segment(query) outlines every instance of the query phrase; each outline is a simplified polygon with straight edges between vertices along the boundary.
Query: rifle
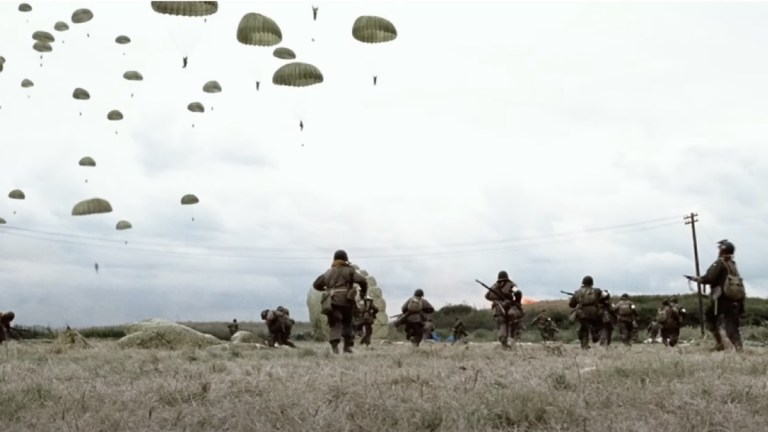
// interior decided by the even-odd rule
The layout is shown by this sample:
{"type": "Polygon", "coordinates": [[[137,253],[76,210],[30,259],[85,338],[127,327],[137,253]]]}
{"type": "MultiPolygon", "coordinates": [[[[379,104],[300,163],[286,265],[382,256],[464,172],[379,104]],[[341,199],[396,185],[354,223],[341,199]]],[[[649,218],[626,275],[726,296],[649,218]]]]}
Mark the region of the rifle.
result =
{"type": "MultiPolygon", "coordinates": [[[[500,299],[506,299],[506,296],[505,296],[497,290],[494,289],[488,286],[476,278],[475,281],[476,282],[485,288],[489,291],[493,293],[500,299]]],[[[507,310],[505,310],[501,303],[498,302],[500,301],[493,301],[493,303],[497,305],[501,310],[504,314],[505,317],[508,316],[507,310]]]]}
{"type": "Polygon", "coordinates": [[[574,294],[574,293],[563,291],[559,291],[562,293],[572,297],[574,294]]]}

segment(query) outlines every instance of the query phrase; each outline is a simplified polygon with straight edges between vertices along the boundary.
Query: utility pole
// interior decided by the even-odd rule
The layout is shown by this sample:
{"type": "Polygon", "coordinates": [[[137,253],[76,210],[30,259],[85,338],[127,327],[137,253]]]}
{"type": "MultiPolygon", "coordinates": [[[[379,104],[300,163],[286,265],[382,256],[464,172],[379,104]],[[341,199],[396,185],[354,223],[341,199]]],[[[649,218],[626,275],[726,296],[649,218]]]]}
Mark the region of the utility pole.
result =
{"type": "MultiPolygon", "coordinates": [[[[691,225],[693,242],[696,277],[700,277],[700,267],[698,253],[696,232],[695,227],[695,223],[699,221],[695,218],[699,215],[693,212],[689,215],[684,217],[685,225],[691,225]]],[[[702,284],[697,280],[698,303],[701,333],[703,337],[705,333],[704,328],[704,317],[702,293],[702,284]]]]}

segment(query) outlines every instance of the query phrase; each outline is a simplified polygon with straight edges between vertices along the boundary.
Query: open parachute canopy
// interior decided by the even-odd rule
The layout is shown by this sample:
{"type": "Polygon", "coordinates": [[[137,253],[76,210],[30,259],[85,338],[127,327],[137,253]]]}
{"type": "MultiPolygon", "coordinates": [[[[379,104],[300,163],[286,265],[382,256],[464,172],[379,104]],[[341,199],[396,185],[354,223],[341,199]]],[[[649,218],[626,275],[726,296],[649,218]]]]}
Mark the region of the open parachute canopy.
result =
{"type": "Polygon", "coordinates": [[[50,52],[52,51],[52,47],[49,42],[38,41],[33,44],[33,49],[38,52],[45,53],[50,52]]]}
{"type": "Polygon", "coordinates": [[[84,23],[90,21],[94,16],[91,10],[85,8],[79,9],[73,12],[71,19],[72,23],[79,24],[84,23]]]}
{"type": "Polygon", "coordinates": [[[134,81],[143,81],[143,76],[140,72],[136,71],[127,71],[123,74],[123,78],[127,80],[134,81]]]}
{"type": "Polygon", "coordinates": [[[0,224],[6,224],[6,220],[4,218],[0,217],[0,224]]]}
{"type": "Polygon", "coordinates": [[[217,81],[214,80],[206,82],[203,87],[203,91],[207,93],[218,93],[222,91],[222,87],[221,86],[217,81]]]}
{"type": "Polygon", "coordinates": [[[207,16],[216,13],[218,9],[218,1],[151,1],[151,6],[154,11],[163,14],[181,16],[194,17],[207,16]]]}
{"type": "Polygon", "coordinates": [[[18,189],[13,189],[15,190],[10,191],[8,196],[12,199],[24,200],[25,196],[24,192],[18,189]]]}
{"type": "Polygon", "coordinates": [[[204,113],[205,109],[203,105],[199,102],[193,102],[189,104],[188,103],[187,109],[192,112],[199,113],[204,113]]]}
{"type": "Polygon", "coordinates": [[[281,30],[275,21],[268,17],[257,13],[248,13],[242,17],[238,26],[236,35],[239,42],[246,45],[261,46],[274,46],[282,41],[282,34],[281,30]]]}
{"type": "Polygon", "coordinates": [[[72,97],[77,100],[88,100],[90,99],[90,95],[88,91],[82,88],[76,88],[74,89],[72,97]]]}
{"type": "Polygon", "coordinates": [[[74,216],[107,213],[112,212],[112,206],[108,201],[100,198],[94,198],[81,201],[74,206],[71,213],[74,216]]]}
{"type": "Polygon", "coordinates": [[[184,205],[190,205],[195,204],[199,202],[199,199],[193,194],[185,194],[181,199],[181,204],[184,205]]]}
{"type": "Polygon", "coordinates": [[[116,225],[116,230],[124,230],[132,228],[132,224],[128,221],[124,220],[120,220],[116,225]]]}
{"type": "Polygon", "coordinates": [[[90,167],[94,167],[96,166],[96,162],[93,158],[89,156],[84,156],[86,157],[81,158],[78,165],[83,166],[90,167]]]}
{"type": "Polygon", "coordinates": [[[320,70],[316,67],[310,64],[299,62],[293,62],[282,66],[274,73],[272,81],[276,85],[296,87],[304,87],[322,83],[324,78],[320,70]]]}
{"type": "Polygon", "coordinates": [[[107,115],[108,120],[114,121],[118,121],[123,119],[124,118],[122,113],[118,110],[111,110],[107,115]]]}
{"type": "Polygon", "coordinates": [[[55,40],[54,36],[50,33],[45,31],[37,31],[32,34],[32,39],[39,42],[44,42],[51,43],[55,41],[55,40]]]}
{"type": "Polygon", "coordinates": [[[397,36],[397,31],[393,23],[384,18],[376,16],[360,16],[354,21],[352,32],[355,39],[361,42],[368,43],[382,43],[394,40],[397,36]]]}
{"type": "Polygon", "coordinates": [[[54,24],[54,30],[61,32],[69,30],[69,27],[67,23],[62,21],[59,21],[54,24]]]}
{"type": "Polygon", "coordinates": [[[32,9],[31,5],[30,5],[27,3],[22,3],[18,6],[18,10],[22,12],[30,12],[32,9]]]}
{"type": "Polygon", "coordinates": [[[273,52],[274,57],[285,60],[292,60],[296,58],[296,55],[294,51],[288,48],[284,47],[277,47],[273,52]]]}
{"type": "Polygon", "coordinates": [[[22,80],[21,87],[25,88],[29,88],[34,86],[34,84],[31,80],[27,79],[23,79],[25,80],[22,80]]]}
{"type": "Polygon", "coordinates": [[[131,40],[128,36],[122,35],[120,35],[116,37],[115,42],[118,44],[128,44],[132,41],[131,40]]]}

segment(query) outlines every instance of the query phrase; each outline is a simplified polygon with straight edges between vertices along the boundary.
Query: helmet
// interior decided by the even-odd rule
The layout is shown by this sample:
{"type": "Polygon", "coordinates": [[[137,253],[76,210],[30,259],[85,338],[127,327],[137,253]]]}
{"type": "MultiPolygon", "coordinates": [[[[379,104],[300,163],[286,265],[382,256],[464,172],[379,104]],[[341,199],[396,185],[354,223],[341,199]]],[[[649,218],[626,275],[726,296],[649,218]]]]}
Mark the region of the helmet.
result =
{"type": "Polygon", "coordinates": [[[348,260],[348,256],[346,252],[346,251],[339,249],[334,253],[333,260],[349,261],[348,260]]]}
{"type": "Polygon", "coordinates": [[[628,299],[629,298],[628,294],[625,293],[621,295],[621,299],[622,298],[628,299]]]}
{"type": "Polygon", "coordinates": [[[233,323],[236,323],[237,321],[237,319],[233,319],[233,323]]]}
{"type": "Polygon", "coordinates": [[[587,286],[593,286],[594,282],[592,276],[586,275],[582,280],[582,285],[587,286]]]}
{"type": "Polygon", "coordinates": [[[727,240],[723,240],[717,244],[719,244],[719,250],[721,254],[730,255],[735,253],[735,248],[734,244],[727,240]]]}
{"type": "Polygon", "coordinates": [[[261,318],[262,320],[266,320],[269,312],[268,308],[267,310],[263,310],[261,313],[261,318]]]}
{"type": "Polygon", "coordinates": [[[677,296],[674,296],[670,297],[669,301],[675,303],[679,302],[678,301],[678,300],[677,296]]]}
{"type": "Polygon", "coordinates": [[[601,298],[610,299],[610,295],[609,291],[603,289],[600,295],[601,298]]]}
{"type": "Polygon", "coordinates": [[[670,304],[669,300],[664,300],[662,303],[663,306],[669,306],[670,304]]]}
{"type": "Polygon", "coordinates": [[[507,280],[509,279],[508,274],[506,271],[499,271],[497,279],[500,280],[507,280]]]}
{"type": "Polygon", "coordinates": [[[417,297],[423,297],[424,295],[424,293],[422,289],[416,289],[414,292],[414,296],[417,297]]]}
{"type": "Polygon", "coordinates": [[[10,311],[7,312],[3,313],[2,312],[1,316],[4,320],[11,321],[15,318],[15,316],[14,312],[10,311]]]}

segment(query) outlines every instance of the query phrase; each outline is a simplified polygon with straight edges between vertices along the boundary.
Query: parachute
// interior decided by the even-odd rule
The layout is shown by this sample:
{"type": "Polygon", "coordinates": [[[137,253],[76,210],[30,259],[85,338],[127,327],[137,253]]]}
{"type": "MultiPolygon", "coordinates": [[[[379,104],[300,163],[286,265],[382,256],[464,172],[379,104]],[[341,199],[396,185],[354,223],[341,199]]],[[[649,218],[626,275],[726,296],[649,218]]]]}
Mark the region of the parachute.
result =
{"type": "Polygon", "coordinates": [[[69,28],[68,24],[62,21],[57,21],[54,26],[54,30],[61,32],[69,30],[69,28]]]}
{"type": "Polygon", "coordinates": [[[275,21],[268,17],[257,13],[248,13],[242,17],[238,26],[236,35],[239,42],[245,45],[260,46],[274,46],[282,41],[282,34],[281,30],[275,21]]]}
{"type": "Polygon", "coordinates": [[[81,166],[94,167],[96,166],[95,160],[89,156],[84,156],[86,157],[81,158],[79,162],[80,167],[81,166]]]}
{"type": "Polygon", "coordinates": [[[209,81],[203,85],[203,91],[207,93],[218,93],[222,91],[222,87],[220,85],[217,81],[213,80],[214,81],[209,81]]]}
{"type": "Polygon", "coordinates": [[[8,195],[10,199],[24,200],[25,196],[24,192],[18,189],[13,189],[15,190],[10,191],[9,195],[8,195]]]}
{"type": "Polygon", "coordinates": [[[218,1],[152,1],[151,6],[154,11],[162,14],[193,17],[207,16],[216,13],[218,9],[218,1]]]}
{"type": "Polygon", "coordinates": [[[397,31],[393,23],[384,18],[376,16],[360,16],[354,21],[352,32],[355,39],[364,43],[382,43],[394,40],[397,36],[397,31]]]}
{"type": "Polygon", "coordinates": [[[38,41],[33,44],[33,49],[36,51],[43,53],[47,53],[52,51],[52,47],[48,42],[38,41]]]}
{"type": "Polygon", "coordinates": [[[55,41],[55,40],[54,36],[50,33],[45,31],[35,31],[32,36],[33,40],[40,42],[44,42],[51,43],[55,41]]]}
{"type": "Polygon", "coordinates": [[[94,16],[92,12],[88,9],[82,8],[84,9],[79,9],[73,12],[71,19],[72,23],[79,24],[84,23],[90,21],[94,16]]]}
{"type": "Polygon", "coordinates": [[[127,71],[123,74],[123,78],[127,80],[134,81],[143,81],[143,77],[141,73],[137,71],[127,71]]]}
{"type": "Polygon", "coordinates": [[[274,73],[272,81],[274,85],[297,87],[304,87],[322,83],[324,79],[320,70],[311,64],[299,62],[292,62],[281,67],[274,73]]]}
{"type": "Polygon", "coordinates": [[[193,102],[189,104],[188,103],[187,109],[192,112],[199,113],[204,113],[205,109],[203,105],[199,102],[193,102]]]}
{"type": "Polygon", "coordinates": [[[107,213],[112,212],[112,206],[108,201],[100,198],[94,198],[81,201],[74,206],[71,213],[74,216],[80,216],[85,215],[107,213]]]}
{"type": "Polygon", "coordinates": [[[124,118],[122,113],[118,110],[111,110],[107,115],[108,120],[116,121],[121,120],[124,118]]]}
{"type": "Polygon", "coordinates": [[[128,221],[124,220],[120,220],[116,225],[116,230],[124,230],[132,228],[132,224],[128,221]]]}
{"type": "Polygon", "coordinates": [[[18,6],[18,10],[21,12],[30,12],[32,9],[31,5],[30,5],[27,3],[22,3],[18,6]]]}
{"type": "Polygon", "coordinates": [[[5,224],[7,223],[5,219],[1,217],[0,218],[0,224],[5,224]]]}
{"type": "Polygon", "coordinates": [[[24,79],[21,84],[21,87],[25,88],[29,88],[34,86],[34,84],[31,80],[27,79],[24,79]]]}
{"type": "Polygon", "coordinates": [[[285,60],[292,60],[296,58],[295,52],[291,50],[291,49],[283,47],[278,47],[280,48],[276,48],[273,52],[274,57],[285,60]]]}
{"type": "Polygon", "coordinates": [[[0,72],[4,71],[3,70],[3,66],[5,62],[5,58],[2,56],[0,56],[0,72]]]}
{"type": "Polygon", "coordinates": [[[88,100],[90,99],[90,95],[88,91],[82,88],[76,88],[73,92],[73,93],[72,97],[77,100],[88,100]]]}
{"type": "Polygon", "coordinates": [[[194,194],[186,194],[188,195],[184,195],[181,199],[181,204],[184,205],[191,205],[196,204],[200,201],[199,200],[194,194]]]}
{"type": "Polygon", "coordinates": [[[118,44],[125,45],[123,44],[128,44],[132,41],[131,40],[128,36],[122,35],[116,37],[115,42],[118,44]]]}

